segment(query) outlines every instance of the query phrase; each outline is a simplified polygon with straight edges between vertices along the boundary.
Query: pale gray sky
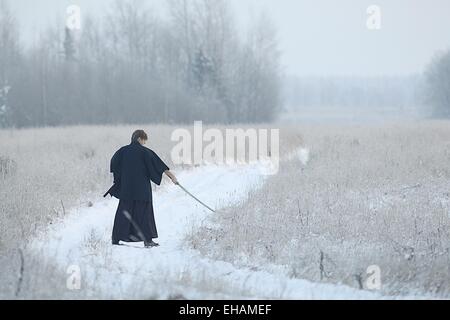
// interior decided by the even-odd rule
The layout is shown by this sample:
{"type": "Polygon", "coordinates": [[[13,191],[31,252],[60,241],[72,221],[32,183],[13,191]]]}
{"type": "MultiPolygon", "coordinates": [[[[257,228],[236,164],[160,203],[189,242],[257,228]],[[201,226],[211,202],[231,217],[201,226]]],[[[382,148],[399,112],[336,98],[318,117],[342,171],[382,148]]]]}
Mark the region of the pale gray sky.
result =
{"type": "MultiPolygon", "coordinates": [[[[421,72],[436,51],[450,49],[450,1],[446,0],[230,0],[241,24],[246,25],[259,11],[264,10],[272,18],[279,30],[280,47],[283,53],[282,60],[285,71],[290,74],[303,75],[400,75],[421,72]],[[381,7],[381,30],[371,31],[366,28],[367,15],[366,10],[373,3],[381,7]]],[[[14,0],[10,2],[22,25],[25,39],[32,39],[36,31],[43,27],[49,22],[64,21],[65,9],[69,4],[78,4],[84,13],[102,14],[112,0],[14,0]]],[[[165,0],[145,0],[156,8],[163,6],[165,0]]]]}

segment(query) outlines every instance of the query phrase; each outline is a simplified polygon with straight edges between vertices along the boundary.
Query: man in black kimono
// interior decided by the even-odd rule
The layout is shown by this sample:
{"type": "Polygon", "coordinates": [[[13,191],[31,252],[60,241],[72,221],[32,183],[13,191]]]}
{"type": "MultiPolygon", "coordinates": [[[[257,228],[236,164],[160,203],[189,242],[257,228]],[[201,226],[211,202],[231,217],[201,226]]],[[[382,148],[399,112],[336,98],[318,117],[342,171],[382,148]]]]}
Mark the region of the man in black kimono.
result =
{"type": "Polygon", "coordinates": [[[119,241],[130,242],[144,242],[145,247],[152,247],[159,245],[152,240],[158,236],[153,210],[152,199],[151,181],[160,186],[162,175],[165,174],[171,179],[173,183],[178,184],[176,177],[171,173],[169,168],[160,158],[156,153],[144,146],[148,138],[147,134],[142,130],[138,130],[133,133],[131,144],[123,147],[116,152],[111,160],[111,166],[110,170],[114,176],[114,185],[105,195],[110,195],[120,199],[115,218],[112,236],[112,241],[113,245],[119,245],[119,241]]]}

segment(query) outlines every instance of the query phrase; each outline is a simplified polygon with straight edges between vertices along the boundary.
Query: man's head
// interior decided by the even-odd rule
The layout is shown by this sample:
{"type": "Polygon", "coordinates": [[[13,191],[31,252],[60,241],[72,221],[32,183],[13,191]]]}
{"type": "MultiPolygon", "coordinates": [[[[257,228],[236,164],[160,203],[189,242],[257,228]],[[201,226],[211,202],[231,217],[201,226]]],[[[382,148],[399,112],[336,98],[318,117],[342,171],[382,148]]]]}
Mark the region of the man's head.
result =
{"type": "Polygon", "coordinates": [[[138,142],[142,145],[144,145],[148,139],[148,137],[144,130],[136,130],[133,134],[131,139],[133,143],[134,142],[138,142]]]}

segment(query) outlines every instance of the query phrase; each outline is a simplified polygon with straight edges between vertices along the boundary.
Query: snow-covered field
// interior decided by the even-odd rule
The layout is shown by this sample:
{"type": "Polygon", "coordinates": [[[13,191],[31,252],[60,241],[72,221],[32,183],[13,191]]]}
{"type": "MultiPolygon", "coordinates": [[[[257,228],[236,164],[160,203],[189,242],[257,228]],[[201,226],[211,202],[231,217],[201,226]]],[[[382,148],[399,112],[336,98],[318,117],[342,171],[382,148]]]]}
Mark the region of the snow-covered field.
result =
{"type": "MultiPolygon", "coordinates": [[[[213,214],[201,206],[175,186],[166,184],[154,191],[155,216],[160,236],[158,240],[161,246],[157,248],[144,249],[142,243],[114,247],[110,245],[111,230],[117,203],[117,199],[109,199],[95,203],[92,207],[74,210],[64,219],[52,225],[51,229],[36,238],[32,246],[33,250],[40,253],[63,270],[68,270],[69,288],[75,275],[69,274],[78,268],[82,286],[78,291],[75,285],[74,294],[86,298],[112,298],[116,299],[133,298],[173,298],[182,297],[192,299],[226,298],[249,299],[263,298],[308,299],[375,299],[381,297],[375,293],[358,290],[344,286],[317,284],[303,280],[289,278],[284,271],[282,266],[261,266],[258,270],[238,269],[229,263],[208,259],[186,245],[185,237],[193,228],[208,225],[208,216],[213,214]]],[[[182,172],[178,177],[185,187],[205,202],[217,209],[236,204],[246,199],[247,192],[263,185],[266,176],[258,165],[232,166],[208,166],[182,172]]],[[[298,153],[304,158],[305,152],[298,153]]]]}
{"type": "Polygon", "coordinates": [[[368,288],[369,267],[378,267],[381,282],[380,294],[394,297],[415,296],[448,299],[450,290],[449,247],[450,214],[448,184],[450,173],[448,165],[450,158],[449,127],[447,122],[421,122],[421,123],[362,126],[316,126],[300,128],[305,144],[309,146],[309,153],[298,153],[296,158],[308,158],[307,164],[289,159],[281,166],[279,174],[269,177],[263,187],[251,193],[245,204],[226,209],[223,214],[211,218],[221,228],[204,228],[190,237],[191,244],[210,259],[229,261],[240,267],[258,267],[262,265],[273,264],[286,266],[291,277],[312,281],[347,285],[356,288],[368,288]],[[236,259],[236,254],[244,258],[236,259]]]}
{"type": "MultiPolygon", "coordinates": [[[[110,237],[117,200],[100,198],[110,185],[109,160],[115,150],[127,142],[127,135],[135,127],[72,127],[0,131],[0,147],[3,166],[0,193],[4,196],[0,202],[0,260],[2,268],[0,297],[20,299],[113,298],[335,298],[356,299],[420,297],[447,298],[449,285],[449,244],[448,185],[450,152],[448,122],[424,122],[419,123],[361,127],[339,126],[283,127],[280,147],[283,158],[278,175],[266,176],[259,165],[235,166],[172,167],[185,187],[209,205],[219,210],[218,214],[211,213],[167,181],[154,190],[155,211],[161,247],[148,250],[141,245],[111,247],[110,237]],[[381,266],[382,291],[360,291],[366,280],[366,268],[371,265],[381,266]],[[65,285],[74,279],[78,267],[80,272],[81,290],[72,290],[65,285]],[[100,143],[91,136],[102,137],[100,143]],[[297,149],[307,144],[309,149],[297,149]],[[323,264],[319,259],[323,252],[323,264]]],[[[168,161],[171,147],[166,140],[174,128],[157,126],[149,131],[159,133],[150,143],[168,161]]]]}

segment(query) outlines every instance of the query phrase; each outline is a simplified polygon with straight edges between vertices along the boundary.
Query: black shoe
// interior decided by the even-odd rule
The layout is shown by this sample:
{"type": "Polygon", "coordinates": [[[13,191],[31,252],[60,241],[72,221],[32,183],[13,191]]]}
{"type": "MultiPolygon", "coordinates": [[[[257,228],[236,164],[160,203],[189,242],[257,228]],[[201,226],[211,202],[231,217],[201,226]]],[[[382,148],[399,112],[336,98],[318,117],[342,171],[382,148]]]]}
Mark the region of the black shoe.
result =
{"type": "Polygon", "coordinates": [[[120,245],[119,241],[117,241],[113,240],[112,243],[112,245],[118,245],[116,246],[120,245]]]}
{"type": "Polygon", "coordinates": [[[153,240],[149,242],[144,242],[144,244],[145,248],[158,247],[159,245],[159,244],[155,242],[153,240]]]}

